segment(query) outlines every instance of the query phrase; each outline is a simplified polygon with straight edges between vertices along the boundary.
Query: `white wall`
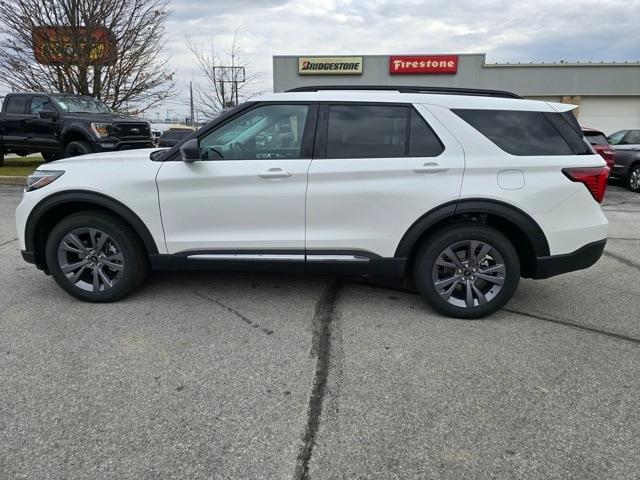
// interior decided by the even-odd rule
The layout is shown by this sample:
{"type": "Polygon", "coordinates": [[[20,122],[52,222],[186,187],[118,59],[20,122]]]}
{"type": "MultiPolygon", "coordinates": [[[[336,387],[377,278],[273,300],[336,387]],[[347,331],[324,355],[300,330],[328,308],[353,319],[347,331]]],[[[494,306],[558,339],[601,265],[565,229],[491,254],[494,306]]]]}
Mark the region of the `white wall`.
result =
{"type": "Polygon", "coordinates": [[[598,129],[603,131],[608,135],[620,130],[636,128],[640,128],[640,97],[634,96],[622,96],[618,97],[606,96],[582,96],[578,117],[579,122],[583,126],[598,129]]]}

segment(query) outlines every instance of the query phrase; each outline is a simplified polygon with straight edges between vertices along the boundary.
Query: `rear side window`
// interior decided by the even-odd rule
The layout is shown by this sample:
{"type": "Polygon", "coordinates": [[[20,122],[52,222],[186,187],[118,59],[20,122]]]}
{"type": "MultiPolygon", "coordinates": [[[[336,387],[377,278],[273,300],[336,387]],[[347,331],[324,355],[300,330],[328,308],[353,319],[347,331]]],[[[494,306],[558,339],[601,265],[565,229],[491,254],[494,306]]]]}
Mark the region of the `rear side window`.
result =
{"type": "Polygon", "coordinates": [[[407,133],[407,108],[402,106],[337,105],[329,106],[326,158],[371,158],[400,157],[405,156],[407,133]]]}
{"type": "Polygon", "coordinates": [[[414,157],[435,157],[439,155],[444,151],[444,147],[434,132],[420,115],[413,109],[411,110],[409,146],[408,155],[414,157]]]}
{"type": "Polygon", "coordinates": [[[595,131],[585,131],[584,134],[588,142],[592,145],[608,145],[607,140],[603,133],[595,131]]]}
{"type": "Polygon", "coordinates": [[[485,110],[454,109],[456,114],[479,131],[505,152],[519,156],[558,155],[569,155],[587,153],[591,153],[587,145],[569,123],[559,114],[546,114],[541,112],[527,111],[485,110]],[[565,136],[571,141],[572,146],[566,141],[565,136]]]}
{"type": "Polygon", "coordinates": [[[13,96],[8,98],[7,102],[6,113],[13,114],[23,114],[25,113],[28,97],[24,96],[13,96]]]}

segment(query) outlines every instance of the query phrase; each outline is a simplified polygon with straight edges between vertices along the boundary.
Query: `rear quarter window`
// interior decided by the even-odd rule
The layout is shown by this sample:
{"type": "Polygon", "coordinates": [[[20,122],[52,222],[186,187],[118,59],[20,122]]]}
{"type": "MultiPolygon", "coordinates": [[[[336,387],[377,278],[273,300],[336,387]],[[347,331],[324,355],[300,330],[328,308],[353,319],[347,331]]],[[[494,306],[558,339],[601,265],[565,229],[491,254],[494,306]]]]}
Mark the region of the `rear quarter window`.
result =
{"type": "Polygon", "coordinates": [[[454,109],[453,112],[481,133],[504,151],[512,155],[521,156],[544,156],[585,154],[592,153],[586,142],[582,138],[561,114],[530,111],[455,109],[454,109]]]}
{"type": "Polygon", "coordinates": [[[26,105],[29,97],[23,96],[12,96],[7,99],[6,113],[13,114],[24,114],[26,110],[26,105]]]}

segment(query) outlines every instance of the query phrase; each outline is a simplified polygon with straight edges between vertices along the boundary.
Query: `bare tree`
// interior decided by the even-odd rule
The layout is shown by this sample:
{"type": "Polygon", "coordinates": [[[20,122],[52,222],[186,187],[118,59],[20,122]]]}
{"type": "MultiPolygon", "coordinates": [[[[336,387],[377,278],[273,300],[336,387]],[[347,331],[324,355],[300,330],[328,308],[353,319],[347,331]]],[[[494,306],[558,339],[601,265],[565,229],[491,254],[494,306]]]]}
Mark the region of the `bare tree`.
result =
{"type": "Polygon", "coordinates": [[[202,83],[195,82],[194,91],[197,112],[206,118],[213,118],[226,108],[232,107],[256,93],[256,84],[262,77],[261,72],[253,72],[249,61],[242,50],[236,30],[232,43],[223,49],[218,49],[212,39],[207,49],[198,46],[187,37],[187,46],[190,50],[204,80],[202,83]]]}
{"type": "Polygon", "coordinates": [[[0,0],[0,82],[14,90],[33,91],[54,91],[92,96],[105,102],[116,110],[123,110],[129,107],[144,111],[162,102],[170,95],[174,86],[173,73],[168,66],[168,60],[162,56],[164,46],[165,24],[170,12],[167,0],[0,0]],[[114,50],[109,61],[97,61],[105,46],[92,37],[92,33],[99,30],[108,32],[114,50]],[[40,56],[50,61],[38,62],[34,57],[34,32],[44,27],[45,42],[49,47],[40,50],[40,56]]]}

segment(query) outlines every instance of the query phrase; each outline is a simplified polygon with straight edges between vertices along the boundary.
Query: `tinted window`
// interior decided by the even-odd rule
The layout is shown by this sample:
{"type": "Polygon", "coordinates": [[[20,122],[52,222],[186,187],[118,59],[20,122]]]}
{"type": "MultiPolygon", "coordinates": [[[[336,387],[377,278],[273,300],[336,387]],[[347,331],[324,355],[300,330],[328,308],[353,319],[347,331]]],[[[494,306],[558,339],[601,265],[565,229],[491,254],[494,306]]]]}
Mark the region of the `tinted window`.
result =
{"type": "Polygon", "coordinates": [[[585,131],[584,134],[588,142],[592,145],[608,145],[607,140],[603,133],[596,131],[585,131]]]}
{"type": "Polygon", "coordinates": [[[49,100],[45,97],[32,97],[29,112],[34,115],[37,115],[40,111],[44,109],[49,110],[53,110],[54,108],[49,100]]]}
{"type": "Polygon", "coordinates": [[[11,96],[7,101],[6,112],[12,114],[24,114],[26,110],[26,106],[28,97],[24,96],[11,96]]]}
{"type": "Polygon", "coordinates": [[[583,132],[574,116],[571,112],[567,112],[563,113],[543,113],[544,117],[548,119],[556,129],[563,139],[568,143],[574,154],[593,154],[592,150],[585,140],[583,132]],[[575,124],[579,127],[577,129],[573,128],[575,124]]]}
{"type": "Polygon", "coordinates": [[[624,143],[629,144],[640,144],[640,130],[633,130],[628,132],[624,139],[624,143]]]}
{"type": "Polygon", "coordinates": [[[401,157],[405,155],[407,134],[407,108],[400,106],[337,105],[329,106],[326,158],[370,158],[401,157]]]}
{"type": "Polygon", "coordinates": [[[628,131],[620,131],[613,134],[608,137],[610,144],[615,145],[619,144],[627,132],[628,131]]]}
{"type": "Polygon", "coordinates": [[[409,155],[420,157],[434,157],[439,155],[444,150],[443,146],[433,131],[422,117],[422,116],[412,109],[411,112],[410,129],[409,146],[409,155]]]}
{"type": "Polygon", "coordinates": [[[463,110],[459,109],[453,111],[459,116],[483,134],[504,151],[513,155],[523,156],[542,155],[573,155],[573,151],[554,126],[542,112],[520,111],[490,110],[463,110]]]}
{"type": "Polygon", "coordinates": [[[199,142],[201,158],[206,159],[223,159],[238,160],[300,158],[303,136],[309,105],[266,105],[251,110],[235,118],[204,137],[199,142]]]}

